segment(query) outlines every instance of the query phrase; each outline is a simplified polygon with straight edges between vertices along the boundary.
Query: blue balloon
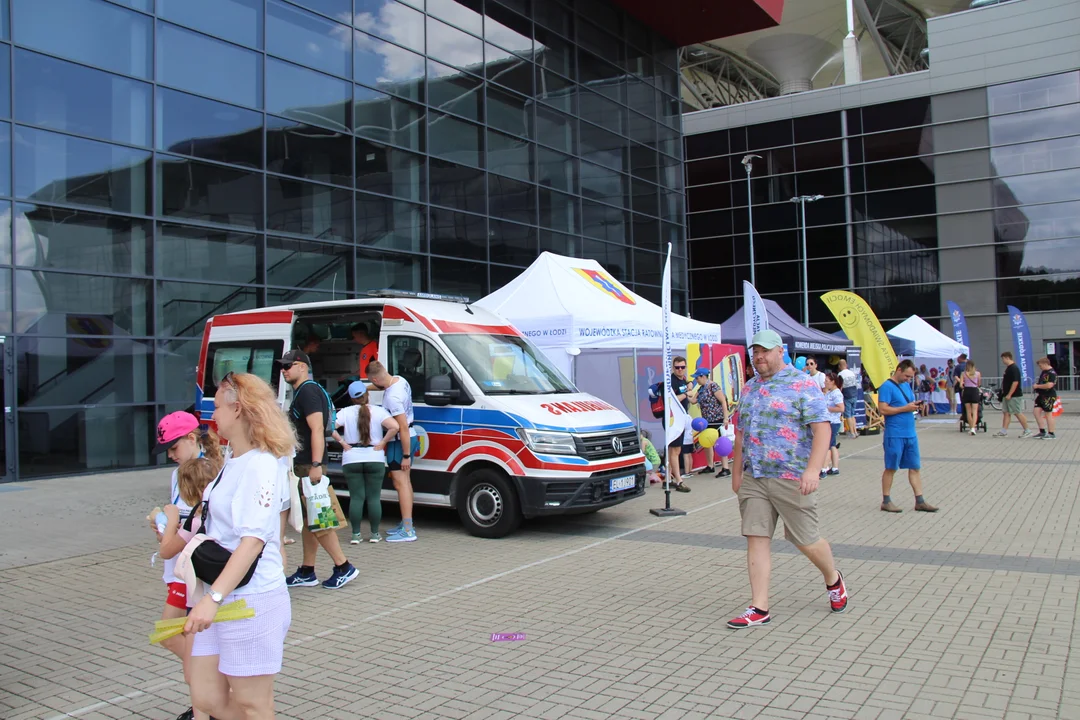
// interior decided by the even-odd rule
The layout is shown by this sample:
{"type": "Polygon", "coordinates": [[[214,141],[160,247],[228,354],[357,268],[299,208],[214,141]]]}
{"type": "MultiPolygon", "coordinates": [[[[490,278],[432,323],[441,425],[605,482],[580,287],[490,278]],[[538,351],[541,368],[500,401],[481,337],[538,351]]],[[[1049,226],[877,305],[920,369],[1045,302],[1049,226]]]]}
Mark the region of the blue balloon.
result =
{"type": "Polygon", "coordinates": [[[696,432],[701,432],[708,428],[708,423],[706,419],[701,417],[697,417],[699,418],[694,418],[691,424],[692,430],[696,432]]]}
{"type": "Polygon", "coordinates": [[[785,365],[790,364],[791,364],[791,358],[789,354],[785,351],[784,355],[783,356],[783,361],[785,365]]]}
{"type": "Polygon", "coordinates": [[[800,370],[804,369],[807,361],[807,357],[801,356],[795,360],[794,365],[796,369],[800,370]]]}

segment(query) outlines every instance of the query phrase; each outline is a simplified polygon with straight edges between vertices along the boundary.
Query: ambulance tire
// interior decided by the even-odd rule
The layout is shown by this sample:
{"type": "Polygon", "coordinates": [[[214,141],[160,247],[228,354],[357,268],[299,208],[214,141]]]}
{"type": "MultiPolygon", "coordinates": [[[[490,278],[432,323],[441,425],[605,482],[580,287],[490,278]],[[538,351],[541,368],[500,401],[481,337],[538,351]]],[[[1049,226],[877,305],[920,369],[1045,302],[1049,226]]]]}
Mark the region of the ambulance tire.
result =
{"type": "Polygon", "coordinates": [[[522,517],[519,500],[511,481],[502,473],[494,469],[482,468],[473,471],[463,478],[459,485],[457,507],[460,518],[466,529],[472,535],[485,538],[500,538],[510,534],[520,525],[522,517]]]}

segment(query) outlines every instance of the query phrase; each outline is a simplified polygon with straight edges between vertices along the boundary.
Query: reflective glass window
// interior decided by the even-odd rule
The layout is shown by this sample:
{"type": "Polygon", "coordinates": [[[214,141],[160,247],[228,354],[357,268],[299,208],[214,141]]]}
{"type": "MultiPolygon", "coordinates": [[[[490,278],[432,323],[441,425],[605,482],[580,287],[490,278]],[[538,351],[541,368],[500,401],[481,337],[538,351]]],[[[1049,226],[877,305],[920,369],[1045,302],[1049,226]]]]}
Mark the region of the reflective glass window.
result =
{"type": "Polygon", "coordinates": [[[576,113],[578,88],[572,81],[568,80],[541,67],[536,66],[536,97],[543,103],[567,113],[576,113]]]}
{"type": "Polygon", "coordinates": [[[426,10],[428,14],[438,18],[477,35],[481,35],[483,31],[483,16],[470,6],[474,5],[478,8],[481,3],[452,0],[426,0],[426,10]]]}
{"type": "Polygon", "coordinates": [[[1080,183],[1080,168],[1000,178],[994,180],[994,199],[995,207],[1006,207],[1010,205],[1063,202],[1077,199],[1080,183]]]}
{"type": "Polygon", "coordinates": [[[1026,142],[1075,134],[1080,124],[1080,104],[1072,104],[989,118],[991,145],[1001,145],[1026,142]]]}
{"type": "Polygon", "coordinates": [[[620,209],[582,199],[582,234],[588,236],[620,244],[629,243],[629,232],[628,213],[620,209]]]}
{"type": "Polygon", "coordinates": [[[535,61],[537,65],[571,79],[576,79],[576,65],[574,45],[562,37],[540,26],[536,26],[536,46],[537,52],[535,61]]]}
{"type": "Polygon", "coordinates": [[[630,173],[636,177],[653,182],[659,181],[658,164],[658,156],[656,152],[650,148],[632,143],[630,145],[630,173]]]}
{"type": "Polygon", "coordinates": [[[538,192],[539,225],[543,227],[569,233],[580,233],[581,221],[578,197],[576,197],[541,187],[538,192]]]}
{"type": "Polygon", "coordinates": [[[149,331],[149,309],[150,297],[148,281],[128,278],[25,270],[17,270],[15,274],[16,332],[30,334],[68,333],[78,335],[146,335],[149,331]]]}
{"type": "Polygon", "coordinates": [[[478,122],[483,121],[483,111],[484,83],[481,79],[437,62],[429,61],[427,65],[428,71],[428,103],[433,106],[478,122]]]}
{"type": "Polygon", "coordinates": [[[627,109],[622,105],[595,93],[584,91],[579,94],[579,104],[581,117],[613,132],[627,134],[627,109]]]}
{"type": "Polygon", "coordinates": [[[157,82],[184,90],[252,107],[262,107],[262,56],[255,52],[230,44],[160,21],[157,32],[157,82]]]}
{"type": "Polygon", "coordinates": [[[486,197],[485,176],[483,172],[474,168],[432,158],[429,162],[430,188],[430,200],[433,204],[480,213],[486,212],[486,197]]]}
{"type": "MultiPolygon", "coordinates": [[[[430,242],[432,253],[452,257],[487,260],[487,234],[485,217],[462,213],[433,207],[430,212],[431,237],[430,242]]],[[[445,261],[439,260],[433,264],[433,272],[445,261]]]]}
{"type": "Polygon", "coordinates": [[[67,269],[93,273],[146,275],[150,273],[149,250],[151,233],[148,221],[133,218],[102,214],[72,209],[19,203],[16,207],[15,259],[17,264],[45,268],[67,269]]]}
{"type": "MultiPolygon", "coordinates": [[[[0,195],[8,196],[12,194],[11,189],[11,124],[3,121],[0,125],[0,195]]],[[[6,256],[8,250],[0,250],[0,259],[6,256]]]]}
{"type": "Polygon", "coordinates": [[[660,151],[673,158],[680,158],[682,154],[682,142],[680,133],[676,130],[663,124],[657,125],[657,146],[660,151]]]}
{"type": "MultiPolygon", "coordinates": [[[[15,98],[16,120],[52,129],[135,145],[148,146],[150,139],[150,107],[151,85],[24,50],[16,50],[18,72],[15,84],[15,98]]],[[[7,96],[0,99],[7,117],[7,96]]],[[[5,46],[1,49],[6,60],[7,51],[5,46]]]]}
{"type": "Polygon", "coordinates": [[[577,40],[579,44],[600,56],[615,61],[621,60],[625,53],[622,42],[615,36],[604,30],[618,34],[620,22],[619,12],[613,6],[606,3],[589,3],[588,9],[578,7],[580,21],[577,27],[577,40]]]}
{"type": "Polygon", "coordinates": [[[629,247],[622,245],[617,245],[586,238],[582,242],[582,257],[598,261],[616,280],[627,281],[630,276],[631,252],[629,247]]]}
{"type": "Polygon", "coordinates": [[[633,195],[632,204],[634,211],[655,216],[660,216],[659,208],[658,187],[650,183],[636,179],[632,179],[632,191],[633,195]]]}
{"type": "MultiPolygon", "coordinates": [[[[6,118],[11,117],[11,47],[3,44],[0,48],[0,117],[6,118]]],[[[0,13],[4,9],[0,7],[0,13]]]]}
{"type": "Polygon", "coordinates": [[[172,223],[159,223],[155,243],[155,261],[158,276],[184,279],[229,282],[239,285],[259,284],[257,259],[259,254],[260,239],[257,235],[198,227],[185,226],[172,223]]]}
{"type": "MultiPolygon", "coordinates": [[[[266,268],[267,284],[287,287],[323,289],[343,294],[347,291],[347,272],[352,260],[352,248],[349,246],[273,237],[268,237],[266,241],[266,268]]],[[[286,300],[286,302],[295,302],[298,300],[286,300]]]]}
{"type": "Polygon", "coordinates": [[[258,49],[263,47],[262,29],[263,25],[263,0],[157,0],[157,13],[158,17],[243,45],[258,49]]]}
{"type": "Polygon", "coordinates": [[[581,192],[584,197],[625,207],[627,200],[629,177],[601,166],[586,162],[582,162],[580,166],[581,180],[581,192]]]}
{"type": "Polygon", "coordinates": [[[423,256],[358,249],[356,253],[356,288],[357,292],[387,289],[422,292],[427,290],[427,258],[423,256]]]}
{"type": "Polygon", "coordinates": [[[155,146],[160,150],[259,169],[263,167],[262,137],[263,115],[258,112],[159,87],[157,91],[155,146]]]}
{"type": "Polygon", "coordinates": [[[484,35],[486,40],[521,56],[528,57],[532,54],[533,46],[531,29],[532,25],[528,18],[528,13],[519,14],[490,3],[486,8],[487,18],[485,22],[484,35]]]}
{"type": "Polygon", "coordinates": [[[487,80],[527,96],[532,96],[534,87],[533,79],[534,67],[533,63],[487,43],[485,47],[486,59],[484,71],[487,80]]]}
{"type": "Polygon", "coordinates": [[[540,25],[553,30],[568,38],[573,38],[573,19],[571,11],[561,4],[542,1],[534,3],[533,9],[535,22],[540,25]]]}
{"type": "Polygon", "coordinates": [[[374,88],[420,102],[424,100],[425,58],[421,55],[362,32],[356,31],[354,35],[354,79],[358,82],[374,88]]]}
{"type": "Polygon", "coordinates": [[[359,192],[356,197],[357,244],[384,250],[401,250],[415,252],[425,252],[427,248],[427,209],[423,206],[359,192]]]}
{"type": "Polygon", "coordinates": [[[492,216],[523,223],[533,224],[537,223],[536,212],[536,187],[532,184],[493,174],[488,177],[489,207],[489,212],[492,216]]]}
{"type": "Polygon", "coordinates": [[[625,149],[628,144],[624,138],[583,121],[580,125],[580,134],[581,144],[580,153],[581,157],[620,171],[625,170],[625,149]]]}
{"type": "Polygon", "coordinates": [[[995,115],[1036,109],[1080,102],[1080,70],[1071,72],[1022,80],[1006,84],[989,87],[987,91],[990,115],[995,115]]]}
{"type": "Polygon", "coordinates": [[[537,232],[536,228],[523,225],[495,220],[491,220],[489,236],[490,260],[495,262],[526,266],[533,262],[538,255],[537,232]]]}
{"type": "Polygon", "coordinates": [[[431,291],[435,293],[463,296],[473,300],[483,297],[488,294],[487,267],[484,263],[467,262],[456,260],[440,259],[432,263],[431,272],[431,291]]]}
{"type": "Polygon", "coordinates": [[[147,402],[150,398],[150,381],[154,359],[153,341],[136,341],[126,338],[112,338],[92,341],[55,337],[21,337],[17,344],[17,362],[20,369],[18,387],[21,407],[80,405],[147,402]]]}
{"type": "Polygon", "coordinates": [[[995,235],[1002,242],[1033,240],[1041,240],[1080,236],[1080,201],[1062,203],[1031,205],[1014,208],[1003,208],[995,211],[995,235]]]}
{"type": "Polygon", "coordinates": [[[190,160],[158,156],[158,191],[157,208],[159,214],[167,217],[196,219],[215,223],[263,229],[262,176],[252,172],[190,160]]]}
{"type": "Polygon", "coordinates": [[[520,138],[506,135],[489,130],[487,134],[487,166],[490,171],[517,178],[526,181],[532,180],[534,176],[530,152],[533,144],[520,138]]]}
{"type": "Polygon", "coordinates": [[[150,79],[152,70],[153,31],[151,18],[102,0],[14,0],[12,10],[15,41],[23,45],[115,72],[150,79]]]}
{"type": "Polygon", "coordinates": [[[656,219],[636,214],[632,215],[633,246],[639,248],[660,251],[666,250],[666,247],[662,248],[660,242],[660,223],[656,219]]]}
{"type": "Polygon", "coordinates": [[[352,138],[347,134],[279,118],[267,116],[266,134],[267,169],[273,172],[306,179],[348,186],[352,184],[352,138]]]}
{"type": "Polygon", "coordinates": [[[290,0],[294,3],[305,7],[342,22],[349,22],[352,14],[352,4],[351,0],[290,0]]]}
{"type": "Polygon", "coordinates": [[[531,138],[533,125],[532,116],[533,102],[526,97],[500,89],[494,86],[489,85],[486,90],[487,100],[487,123],[493,127],[506,132],[524,137],[531,138]]]}
{"type": "Polygon", "coordinates": [[[413,150],[424,151],[424,128],[425,112],[422,107],[381,93],[370,91],[364,99],[358,96],[355,103],[355,120],[354,127],[356,134],[372,140],[401,146],[413,150]]]}
{"type": "Polygon", "coordinates": [[[566,256],[575,256],[576,244],[579,243],[579,239],[560,233],[544,230],[539,231],[539,248],[540,252],[547,251],[566,256]]]}
{"type": "MultiPolygon", "coordinates": [[[[5,40],[10,40],[9,13],[9,4],[8,0],[0,0],[0,39],[5,40]]],[[[141,0],[134,0],[137,2],[141,0]]]]}
{"type": "Polygon", "coordinates": [[[356,187],[359,189],[416,201],[426,200],[425,161],[423,156],[361,139],[356,140],[356,187]]]}
{"type": "Polygon", "coordinates": [[[1080,167],[1080,134],[1074,136],[1001,147],[991,148],[991,158],[992,166],[998,174],[1003,176],[1080,167]]]}
{"type": "Polygon", "coordinates": [[[57,202],[100,207],[133,214],[148,214],[149,153],[141,151],[19,126],[15,131],[15,195],[38,202],[57,202]]]}
{"type": "Polygon", "coordinates": [[[216,315],[255,308],[257,304],[257,293],[254,287],[231,284],[206,284],[186,282],[158,281],[157,286],[157,332],[158,336],[181,337],[202,336],[207,319],[216,315]]]}
{"type": "Polygon", "coordinates": [[[417,10],[393,0],[356,0],[353,24],[356,28],[368,33],[373,34],[422,54],[425,47],[425,30],[424,15],[417,10]]]}
{"type": "Polygon", "coordinates": [[[353,197],[351,191],[318,184],[269,176],[267,180],[267,230],[310,236],[323,240],[334,240],[351,243],[353,237],[352,214],[353,197]]]}
{"type": "Polygon", "coordinates": [[[537,147],[538,181],[541,185],[572,193],[577,193],[579,188],[579,175],[576,158],[541,147],[537,147]]]}
{"type": "Polygon", "coordinates": [[[266,87],[266,111],[303,122],[318,124],[347,132],[350,126],[350,114],[352,106],[352,87],[351,83],[268,57],[266,63],[267,80],[266,87]]]}
{"type": "Polygon", "coordinates": [[[351,46],[353,34],[349,28],[279,0],[267,0],[266,15],[267,51],[297,63],[339,76],[350,77],[352,70],[351,46]]]}
{"type": "Polygon", "coordinates": [[[480,72],[484,62],[484,44],[482,40],[429,16],[426,23],[427,31],[427,55],[448,64],[474,72],[480,72]]]}
{"type": "Polygon", "coordinates": [[[153,432],[157,409],[152,406],[96,406],[19,411],[18,420],[21,427],[36,428],[35,432],[19,433],[19,472],[26,477],[54,476],[144,466],[152,463],[153,432]],[[58,448],[78,448],[80,452],[57,452],[58,448]],[[132,429],[146,429],[144,434],[136,430],[133,436],[132,429]]]}
{"type": "Polygon", "coordinates": [[[185,408],[191,401],[191,389],[197,384],[196,371],[203,340],[199,339],[157,340],[157,348],[156,399],[158,403],[176,403],[185,408]]]}
{"type": "Polygon", "coordinates": [[[536,106],[536,113],[537,141],[565,152],[573,153],[577,146],[577,119],[542,106],[536,106]]]}
{"type": "Polygon", "coordinates": [[[594,91],[620,102],[625,102],[623,90],[623,71],[616,66],[591,53],[578,48],[578,79],[581,84],[594,91]]]}
{"type": "Polygon", "coordinates": [[[432,112],[429,116],[429,152],[433,155],[454,162],[483,168],[483,130],[480,126],[465,122],[452,117],[432,112]]]}

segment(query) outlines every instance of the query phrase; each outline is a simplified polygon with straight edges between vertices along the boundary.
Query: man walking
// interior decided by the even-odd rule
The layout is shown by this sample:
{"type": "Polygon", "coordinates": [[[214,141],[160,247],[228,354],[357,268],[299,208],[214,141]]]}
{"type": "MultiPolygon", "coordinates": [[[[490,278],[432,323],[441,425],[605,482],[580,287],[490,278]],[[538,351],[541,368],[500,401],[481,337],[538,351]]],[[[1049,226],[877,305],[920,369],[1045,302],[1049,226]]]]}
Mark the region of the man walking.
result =
{"type": "Polygon", "coordinates": [[[962,382],[962,377],[965,371],[968,358],[967,354],[960,354],[957,359],[957,363],[950,373],[949,381],[953,388],[954,394],[954,400],[950,401],[950,414],[958,411],[955,401],[955,397],[961,397],[963,393],[962,382]]]}
{"type": "Polygon", "coordinates": [[[420,447],[413,428],[414,416],[411,385],[401,376],[391,376],[381,362],[373,361],[366,368],[366,374],[371,383],[383,392],[383,406],[398,423],[399,429],[397,437],[387,445],[386,452],[387,465],[397,494],[402,518],[401,524],[389,531],[386,538],[389,543],[414,542],[417,538],[413,521],[413,490],[411,482],[411,456],[420,447]]]}
{"type": "Polygon", "coordinates": [[[778,517],[784,520],[785,536],[822,572],[832,613],[841,613],[847,609],[848,597],[843,577],[836,568],[829,543],[819,535],[816,490],[830,442],[831,430],[824,396],[806,375],[783,362],[782,338],[773,330],[762,330],[753,336],[750,349],[757,376],[746,383],[741,395],[739,429],[735,446],[732,487],[739,500],[743,534],[747,540],[752,603],[743,614],[726,623],[735,630],[771,623],[768,592],[771,569],[771,541],[778,517]]]}
{"type": "MultiPolygon", "coordinates": [[[[325,457],[326,419],[330,412],[325,391],[310,378],[310,359],[304,351],[289,350],[279,361],[283,379],[293,387],[294,393],[288,415],[295,429],[299,442],[293,461],[293,471],[297,478],[308,477],[313,485],[322,479],[325,457]]],[[[339,589],[358,576],[358,571],[347,559],[342,550],[335,530],[330,529],[314,534],[308,528],[306,504],[304,510],[305,518],[302,529],[303,561],[295,573],[287,578],[288,587],[314,586],[318,584],[314,566],[318,547],[322,546],[335,564],[331,577],[321,584],[328,589],[339,589]]]]}
{"type": "Polygon", "coordinates": [[[845,359],[840,359],[838,363],[838,376],[843,380],[842,393],[844,400],[844,408],[842,417],[844,429],[850,438],[858,438],[857,423],[855,412],[859,387],[859,380],[854,371],[850,370],[845,359]]]}
{"type": "Polygon", "coordinates": [[[1028,428],[1024,410],[1021,373],[1014,360],[1012,352],[1006,350],[1000,356],[1005,366],[1001,388],[1002,409],[1003,413],[1002,428],[995,436],[1000,437],[1007,437],[1010,424],[1011,416],[1015,416],[1022,428],[1021,438],[1031,437],[1032,433],[1028,428]]]}
{"type": "Polygon", "coordinates": [[[911,360],[905,359],[899,363],[893,375],[879,388],[878,407],[885,420],[883,443],[885,468],[882,477],[882,490],[883,498],[880,510],[897,514],[903,511],[892,502],[890,494],[895,474],[898,469],[907,469],[909,482],[915,495],[915,511],[937,512],[938,508],[924,501],[920,471],[921,463],[914,413],[918,412],[922,402],[916,402],[911,386],[911,381],[915,374],[915,365],[911,360]]]}

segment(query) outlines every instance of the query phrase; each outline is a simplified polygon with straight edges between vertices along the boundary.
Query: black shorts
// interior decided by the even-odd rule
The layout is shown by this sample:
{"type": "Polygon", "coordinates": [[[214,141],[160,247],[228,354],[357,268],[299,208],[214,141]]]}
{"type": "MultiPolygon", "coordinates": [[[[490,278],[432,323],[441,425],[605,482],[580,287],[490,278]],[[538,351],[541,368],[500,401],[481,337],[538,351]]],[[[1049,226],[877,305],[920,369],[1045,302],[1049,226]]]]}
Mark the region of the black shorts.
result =
{"type": "Polygon", "coordinates": [[[981,398],[981,394],[979,388],[973,387],[964,387],[962,395],[962,402],[965,404],[979,404],[981,398]]]}
{"type": "Polygon", "coordinates": [[[668,449],[677,449],[681,451],[683,446],[682,441],[681,437],[668,444],[668,449]]]}
{"type": "Polygon", "coordinates": [[[1047,413],[1052,413],[1054,408],[1055,402],[1057,399],[1056,393],[1055,395],[1037,395],[1034,401],[1035,406],[1047,413]]]}

